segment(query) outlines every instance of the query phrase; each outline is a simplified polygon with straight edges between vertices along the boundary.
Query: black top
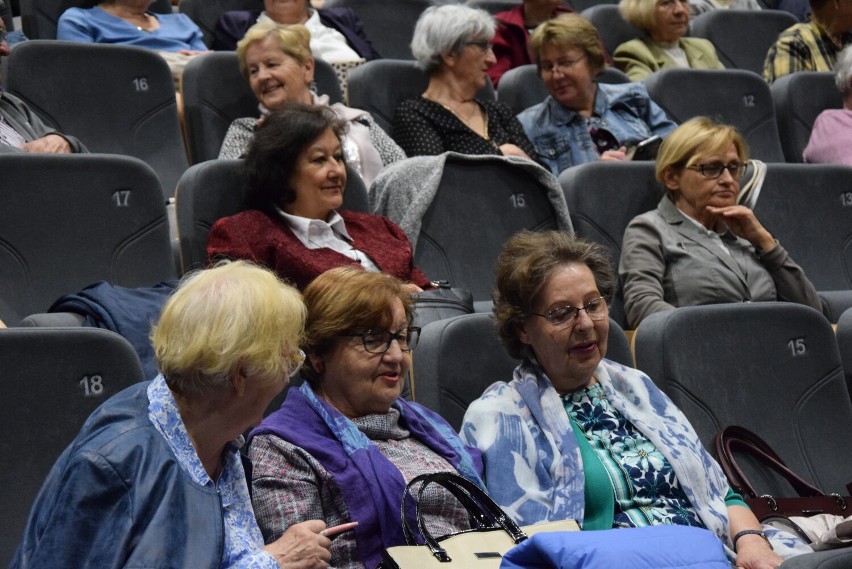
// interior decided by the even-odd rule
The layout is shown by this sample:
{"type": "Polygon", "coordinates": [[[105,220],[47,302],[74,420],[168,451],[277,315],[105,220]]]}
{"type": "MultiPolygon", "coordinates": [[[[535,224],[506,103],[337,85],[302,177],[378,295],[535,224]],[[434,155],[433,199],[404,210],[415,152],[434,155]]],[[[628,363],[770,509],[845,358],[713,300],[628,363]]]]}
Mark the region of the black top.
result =
{"type": "Polygon", "coordinates": [[[486,110],[489,140],[484,138],[472,130],[450,111],[440,104],[421,97],[407,100],[400,104],[396,111],[393,122],[392,136],[409,157],[420,155],[434,155],[449,151],[474,155],[502,155],[498,146],[508,143],[515,144],[530,156],[535,156],[535,152],[520,123],[506,104],[498,101],[484,101],[477,99],[478,104],[486,110]]]}

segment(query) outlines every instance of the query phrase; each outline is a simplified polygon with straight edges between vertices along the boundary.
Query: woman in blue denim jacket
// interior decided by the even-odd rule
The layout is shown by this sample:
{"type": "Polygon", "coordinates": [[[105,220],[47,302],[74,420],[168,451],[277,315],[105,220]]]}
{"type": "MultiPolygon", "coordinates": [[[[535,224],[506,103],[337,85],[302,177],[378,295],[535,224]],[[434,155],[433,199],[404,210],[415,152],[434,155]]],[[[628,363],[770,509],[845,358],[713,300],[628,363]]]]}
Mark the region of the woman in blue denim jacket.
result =
{"type": "Polygon", "coordinates": [[[676,128],[676,124],[668,119],[664,111],[651,100],[644,86],[639,83],[615,84],[598,84],[593,79],[606,65],[597,29],[581,15],[565,14],[540,25],[531,36],[530,44],[542,79],[550,95],[545,101],[522,112],[518,117],[537,154],[536,159],[557,175],[568,167],[595,160],[628,160],[627,149],[654,135],[663,137],[676,128]]]}

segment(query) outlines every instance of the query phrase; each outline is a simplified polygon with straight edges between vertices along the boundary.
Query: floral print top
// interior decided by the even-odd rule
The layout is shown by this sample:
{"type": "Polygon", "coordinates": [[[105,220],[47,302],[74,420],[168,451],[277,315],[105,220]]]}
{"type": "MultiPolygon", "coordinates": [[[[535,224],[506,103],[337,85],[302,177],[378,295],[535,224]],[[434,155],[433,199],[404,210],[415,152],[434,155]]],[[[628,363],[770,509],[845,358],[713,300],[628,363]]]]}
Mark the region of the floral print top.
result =
{"type": "Polygon", "coordinates": [[[681,487],[672,466],[659,450],[622,415],[611,406],[601,385],[595,384],[562,397],[563,403],[569,416],[585,434],[591,446],[606,471],[615,495],[615,513],[613,527],[639,527],[651,525],[682,525],[704,527],[681,487]]]}

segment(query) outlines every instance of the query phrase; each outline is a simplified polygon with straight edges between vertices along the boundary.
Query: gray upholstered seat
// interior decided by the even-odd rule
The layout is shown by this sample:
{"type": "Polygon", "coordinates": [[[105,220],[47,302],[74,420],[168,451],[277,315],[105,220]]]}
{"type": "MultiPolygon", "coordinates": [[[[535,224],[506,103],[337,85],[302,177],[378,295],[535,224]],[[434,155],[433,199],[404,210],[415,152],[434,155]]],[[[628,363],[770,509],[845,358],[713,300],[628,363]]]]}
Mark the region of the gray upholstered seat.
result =
{"type": "Polygon", "coordinates": [[[0,319],[8,323],[15,323],[26,315],[46,311],[57,298],[100,280],[127,287],[150,286],[158,282],[175,278],[176,272],[169,236],[169,229],[161,187],[153,170],[138,159],[124,156],[102,155],[62,155],[14,153],[0,155],[0,170],[3,180],[0,203],[0,288],[12,314],[0,313],[0,319]]]}
{"type": "Polygon", "coordinates": [[[412,38],[415,25],[420,15],[425,9],[433,4],[432,0],[325,0],[324,7],[329,8],[351,8],[357,13],[363,23],[365,35],[370,41],[375,49],[383,58],[412,60],[413,56],[409,46],[412,38]]]}
{"type": "Polygon", "coordinates": [[[644,36],[643,32],[623,19],[619,11],[617,2],[598,2],[582,9],[582,15],[596,27],[607,51],[611,55],[615,52],[616,48],[623,43],[644,36]]]}
{"type": "Polygon", "coordinates": [[[8,564],[22,534],[30,509],[44,478],[59,455],[75,436],[87,417],[108,398],[126,387],[143,379],[142,368],[136,353],[128,341],[113,332],[91,328],[13,328],[0,332],[0,367],[3,371],[3,395],[0,399],[0,426],[4,434],[0,442],[0,487],[2,491],[3,514],[0,518],[0,565],[8,564]]]}
{"type": "Polygon", "coordinates": [[[771,85],[771,93],[774,103],[781,143],[786,161],[790,163],[799,163],[803,161],[803,152],[808,143],[815,120],[822,111],[828,109],[839,109],[843,107],[842,97],[835,84],[833,72],[798,72],[780,77],[771,85]]]}
{"type": "Polygon", "coordinates": [[[264,10],[263,0],[180,0],[178,7],[179,12],[187,15],[198,25],[202,32],[205,44],[212,49],[216,24],[221,16],[227,11],[246,10],[264,10]]]}

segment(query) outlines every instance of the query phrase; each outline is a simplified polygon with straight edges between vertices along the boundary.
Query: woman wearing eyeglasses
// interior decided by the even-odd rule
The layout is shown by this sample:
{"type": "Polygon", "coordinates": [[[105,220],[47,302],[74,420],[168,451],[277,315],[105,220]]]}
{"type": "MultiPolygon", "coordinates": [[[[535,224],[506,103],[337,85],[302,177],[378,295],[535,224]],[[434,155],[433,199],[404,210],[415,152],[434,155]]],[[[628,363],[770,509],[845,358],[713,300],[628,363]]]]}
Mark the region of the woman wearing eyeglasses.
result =
{"type": "Polygon", "coordinates": [[[436,155],[449,151],[473,155],[509,155],[529,158],[534,150],[510,108],[499,101],[477,98],[477,93],[488,84],[487,71],[496,61],[491,42],[495,33],[495,20],[484,11],[457,4],[428,7],[421,15],[416,25],[411,46],[414,56],[429,78],[428,88],[420,97],[402,102],[395,112],[392,136],[408,156],[436,155]]]}
{"type": "Polygon", "coordinates": [[[625,308],[630,324],[635,328],[649,314],[682,306],[749,301],[787,301],[801,303],[821,311],[821,303],[813,286],[804,273],[767,229],[763,227],[751,209],[736,203],[748,154],[746,142],[733,127],[715,123],[707,117],[697,117],[678,127],[662,144],[656,164],[656,176],[667,192],[656,209],[638,216],[629,224],[624,234],[619,270],[623,284],[625,308]]]}
{"type": "MultiPolygon", "coordinates": [[[[455,471],[482,486],[480,453],[464,444],[452,428],[438,415],[417,404],[400,399],[400,393],[420,331],[412,325],[414,303],[399,281],[387,275],[343,267],[319,275],[303,293],[309,311],[306,327],[307,359],[303,373],[307,383],[289,392],[282,408],[268,416],[252,434],[248,450],[253,462],[253,507],[266,542],[275,541],[291,524],[317,517],[332,526],[356,520],[356,530],[342,534],[332,542],[330,566],[337,568],[377,567],[384,548],[405,543],[399,520],[402,495],[407,482],[421,473],[455,471]]],[[[437,536],[470,528],[466,512],[447,491],[436,489],[419,502],[426,507],[428,528],[437,536]]]]}
{"type": "Polygon", "coordinates": [[[640,83],[612,84],[597,83],[595,78],[607,65],[598,32],[590,22],[578,14],[563,14],[538,26],[531,36],[530,46],[541,77],[550,95],[542,102],[517,115],[536,152],[535,158],[557,175],[568,167],[596,160],[627,160],[627,149],[655,135],[663,138],[677,126],[668,119],[664,111],[651,100],[644,86],[640,83]]]}
{"type": "Polygon", "coordinates": [[[731,490],[722,471],[702,445],[700,439],[684,415],[643,373],[605,359],[609,326],[607,300],[615,291],[617,277],[602,247],[564,232],[522,232],[510,239],[498,259],[494,311],[498,333],[510,356],[522,359],[510,382],[497,382],[467,409],[461,432],[462,438],[482,452],[489,495],[522,525],[576,518],[585,531],[673,524],[708,528],[728,547],[727,553],[739,568],[758,569],[778,567],[783,557],[811,550],[787,533],[762,528],[740,497],[731,490]]]}

